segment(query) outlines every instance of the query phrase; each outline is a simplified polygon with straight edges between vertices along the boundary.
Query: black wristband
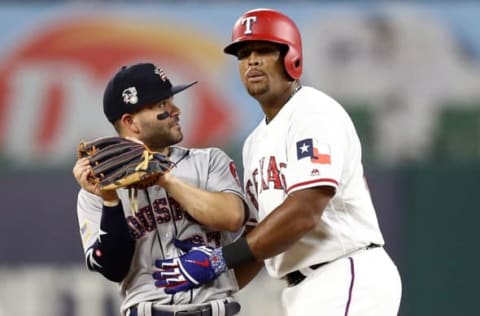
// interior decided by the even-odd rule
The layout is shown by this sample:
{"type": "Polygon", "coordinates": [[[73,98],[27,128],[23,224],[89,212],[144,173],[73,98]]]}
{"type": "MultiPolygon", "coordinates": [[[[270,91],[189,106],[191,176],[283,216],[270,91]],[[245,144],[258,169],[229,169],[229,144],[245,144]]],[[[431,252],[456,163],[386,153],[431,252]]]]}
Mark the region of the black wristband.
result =
{"type": "Polygon", "coordinates": [[[230,269],[243,264],[257,261],[257,259],[250,248],[247,242],[246,238],[242,237],[233,243],[227,245],[222,248],[222,255],[227,267],[230,269]]]}

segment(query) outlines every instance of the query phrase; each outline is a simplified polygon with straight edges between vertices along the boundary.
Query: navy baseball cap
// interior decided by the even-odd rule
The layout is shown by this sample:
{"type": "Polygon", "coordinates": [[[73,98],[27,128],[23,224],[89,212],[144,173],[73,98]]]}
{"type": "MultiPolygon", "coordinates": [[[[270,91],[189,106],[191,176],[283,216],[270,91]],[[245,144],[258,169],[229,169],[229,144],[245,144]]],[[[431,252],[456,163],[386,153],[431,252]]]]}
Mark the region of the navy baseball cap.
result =
{"type": "Polygon", "coordinates": [[[104,112],[108,120],[113,123],[122,117],[123,113],[133,113],[144,107],[168,98],[184,90],[197,83],[196,81],[186,84],[173,86],[162,69],[151,63],[139,63],[129,66],[123,66],[108,83],[104,93],[103,102],[103,106],[104,112]]]}

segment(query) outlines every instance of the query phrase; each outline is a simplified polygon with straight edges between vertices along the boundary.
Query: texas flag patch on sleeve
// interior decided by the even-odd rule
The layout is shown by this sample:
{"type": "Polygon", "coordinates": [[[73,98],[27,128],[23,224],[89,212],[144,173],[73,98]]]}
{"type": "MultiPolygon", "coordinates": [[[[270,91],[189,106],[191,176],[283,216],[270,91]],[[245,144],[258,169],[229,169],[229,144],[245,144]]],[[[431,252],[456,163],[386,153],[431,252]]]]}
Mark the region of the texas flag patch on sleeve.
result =
{"type": "Polygon", "coordinates": [[[312,138],[310,138],[301,140],[296,143],[297,151],[297,160],[303,159],[309,157],[312,163],[327,164],[331,164],[330,146],[327,144],[321,143],[323,144],[317,144],[314,148],[314,143],[312,138]]]}

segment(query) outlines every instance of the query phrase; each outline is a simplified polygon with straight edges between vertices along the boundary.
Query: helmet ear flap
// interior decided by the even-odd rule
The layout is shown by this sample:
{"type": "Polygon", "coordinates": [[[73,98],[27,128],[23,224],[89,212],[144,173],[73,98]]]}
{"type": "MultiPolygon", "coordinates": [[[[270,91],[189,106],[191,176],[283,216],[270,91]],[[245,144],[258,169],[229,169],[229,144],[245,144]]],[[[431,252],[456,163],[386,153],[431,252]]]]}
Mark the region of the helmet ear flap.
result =
{"type": "Polygon", "coordinates": [[[298,79],[301,77],[303,65],[302,64],[302,60],[297,52],[294,52],[295,48],[291,47],[287,53],[284,58],[284,62],[286,70],[289,75],[292,79],[298,79]]]}

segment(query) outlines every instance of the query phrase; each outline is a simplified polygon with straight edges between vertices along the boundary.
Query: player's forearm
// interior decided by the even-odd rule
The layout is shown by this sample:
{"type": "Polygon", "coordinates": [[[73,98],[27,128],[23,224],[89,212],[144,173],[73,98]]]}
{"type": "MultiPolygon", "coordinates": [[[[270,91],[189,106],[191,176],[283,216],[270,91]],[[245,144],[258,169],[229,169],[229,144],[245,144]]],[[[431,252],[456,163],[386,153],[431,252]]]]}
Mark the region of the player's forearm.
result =
{"type": "Polygon", "coordinates": [[[319,186],[321,187],[309,188],[292,193],[251,231],[247,233],[245,237],[240,238],[234,242],[221,248],[221,254],[217,254],[223,259],[218,261],[224,264],[216,265],[220,270],[224,266],[228,268],[236,268],[243,265],[265,260],[286,251],[290,247],[318,225],[325,208],[335,194],[335,188],[326,186],[319,186]]]}
{"type": "Polygon", "coordinates": [[[199,222],[211,228],[230,231],[236,231],[241,228],[244,220],[244,205],[242,200],[233,193],[225,192],[210,192],[193,186],[177,178],[170,176],[167,180],[160,183],[166,189],[170,196],[174,198],[189,214],[199,222]]]}
{"type": "Polygon", "coordinates": [[[234,272],[240,289],[241,289],[249,284],[263,267],[264,265],[263,261],[257,261],[251,263],[240,265],[242,266],[235,267],[234,272]]]}
{"type": "Polygon", "coordinates": [[[106,206],[103,207],[99,236],[92,246],[90,246],[86,253],[87,266],[90,270],[97,271],[103,275],[108,279],[115,282],[120,282],[127,274],[129,270],[132,258],[134,253],[135,241],[130,235],[121,204],[112,207],[106,206]]]}
{"type": "Polygon", "coordinates": [[[324,209],[329,202],[333,192],[329,189],[312,188],[296,192],[289,196],[286,200],[264,219],[247,236],[247,240],[252,252],[258,260],[263,260],[279,254],[285,251],[292,245],[317,226],[320,220],[324,209]]]}
{"type": "MultiPolygon", "coordinates": [[[[252,262],[246,263],[235,267],[234,270],[235,275],[239,288],[241,289],[248,285],[260,271],[264,266],[264,261],[254,261],[252,262]]],[[[247,225],[244,232],[242,237],[245,237],[255,227],[247,225]]]]}
{"type": "Polygon", "coordinates": [[[297,213],[295,218],[288,216],[286,211],[282,213],[271,214],[270,219],[264,222],[260,222],[257,229],[247,236],[248,243],[251,248],[253,253],[258,260],[263,260],[277,255],[289,249],[292,245],[298,241],[308,232],[314,228],[316,224],[316,220],[314,217],[306,216],[297,213]]]}

